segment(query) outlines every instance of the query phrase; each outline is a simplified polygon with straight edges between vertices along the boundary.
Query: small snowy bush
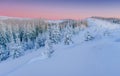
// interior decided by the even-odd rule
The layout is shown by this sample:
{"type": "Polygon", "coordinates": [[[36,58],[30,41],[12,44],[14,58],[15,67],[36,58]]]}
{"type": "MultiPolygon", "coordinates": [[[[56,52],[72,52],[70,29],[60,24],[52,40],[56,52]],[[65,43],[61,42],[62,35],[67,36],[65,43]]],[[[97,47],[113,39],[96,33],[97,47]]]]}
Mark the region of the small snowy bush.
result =
{"type": "Polygon", "coordinates": [[[93,34],[89,34],[91,33],[87,31],[85,35],[85,41],[89,41],[94,39],[95,38],[91,35],[93,34]]]}

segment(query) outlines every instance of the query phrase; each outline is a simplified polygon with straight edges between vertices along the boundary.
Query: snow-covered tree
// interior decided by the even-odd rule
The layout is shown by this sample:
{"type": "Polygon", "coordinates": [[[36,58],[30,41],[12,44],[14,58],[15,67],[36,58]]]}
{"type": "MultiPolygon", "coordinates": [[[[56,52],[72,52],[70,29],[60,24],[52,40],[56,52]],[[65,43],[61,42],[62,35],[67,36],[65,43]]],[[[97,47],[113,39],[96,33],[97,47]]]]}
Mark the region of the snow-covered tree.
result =
{"type": "Polygon", "coordinates": [[[37,38],[36,37],[35,48],[37,49],[41,47],[44,47],[45,45],[45,41],[46,39],[44,34],[40,33],[39,34],[37,38]]]}
{"type": "Polygon", "coordinates": [[[13,58],[14,59],[19,57],[23,55],[24,54],[24,50],[21,43],[19,37],[18,39],[18,34],[17,37],[15,41],[17,42],[12,41],[12,42],[8,44],[8,50],[10,50],[10,54],[13,58]]]}
{"type": "Polygon", "coordinates": [[[13,59],[16,58],[17,58],[23,55],[24,53],[23,49],[21,48],[23,47],[17,44],[15,44],[11,47],[11,51],[13,59]]]}
{"type": "Polygon", "coordinates": [[[0,32],[0,45],[4,47],[2,48],[6,48],[7,39],[5,38],[5,34],[4,34],[0,32]]]}
{"type": "Polygon", "coordinates": [[[85,41],[89,41],[94,39],[94,38],[90,32],[88,30],[85,34],[85,41]]]}
{"type": "Polygon", "coordinates": [[[29,39],[28,40],[27,42],[22,42],[22,46],[25,51],[29,50],[34,49],[35,45],[34,46],[34,42],[29,39]]]}
{"type": "Polygon", "coordinates": [[[47,31],[47,35],[46,38],[47,36],[45,43],[45,48],[46,50],[41,54],[47,57],[50,57],[53,52],[54,52],[52,40],[52,30],[50,24],[49,27],[47,31]]]}
{"type": "Polygon", "coordinates": [[[45,52],[44,50],[43,55],[47,57],[51,57],[51,54],[54,52],[53,45],[51,42],[51,40],[47,39],[45,43],[45,52]]]}
{"type": "Polygon", "coordinates": [[[51,37],[52,43],[57,44],[61,41],[62,37],[61,36],[60,27],[59,29],[59,24],[54,24],[53,26],[52,24],[51,31],[51,37]]]}
{"type": "Polygon", "coordinates": [[[67,45],[68,45],[73,43],[72,36],[73,35],[72,26],[71,28],[69,21],[66,27],[65,26],[64,35],[64,44],[67,45]]]}
{"type": "Polygon", "coordinates": [[[10,52],[6,50],[1,46],[0,47],[0,61],[6,60],[10,55],[10,52]]]}

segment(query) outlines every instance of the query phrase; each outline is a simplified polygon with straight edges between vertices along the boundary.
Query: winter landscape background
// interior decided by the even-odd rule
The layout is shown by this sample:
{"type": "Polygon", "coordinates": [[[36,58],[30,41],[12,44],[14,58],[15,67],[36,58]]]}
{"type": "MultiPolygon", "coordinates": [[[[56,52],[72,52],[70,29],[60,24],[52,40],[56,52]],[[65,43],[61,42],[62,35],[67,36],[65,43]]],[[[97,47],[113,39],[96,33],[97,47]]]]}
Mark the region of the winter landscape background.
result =
{"type": "Polygon", "coordinates": [[[36,19],[28,18],[3,17],[0,17],[0,76],[20,76],[18,75],[25,76],[119,76],[120,65],[119,57],[120,59],[120,19],[116,18],[110,18],[98,17],[94,16],[96,17],[91,17],[81,20],[74,20],[70,19],[56,20],[36,19]]]}

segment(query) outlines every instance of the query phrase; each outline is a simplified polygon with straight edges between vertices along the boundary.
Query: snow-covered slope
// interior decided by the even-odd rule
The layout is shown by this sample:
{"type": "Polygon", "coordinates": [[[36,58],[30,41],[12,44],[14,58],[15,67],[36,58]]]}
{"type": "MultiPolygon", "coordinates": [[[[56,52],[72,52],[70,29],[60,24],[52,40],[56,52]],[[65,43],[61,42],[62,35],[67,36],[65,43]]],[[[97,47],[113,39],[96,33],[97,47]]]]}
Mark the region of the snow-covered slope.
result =
{"type": "Polygon", "coordinates": [[[41,56],[40,52],[46,50],[43,48],[38,49],[41,50],[39,51],[34,51],[33,53],[26,55],[14,60],[7,61],[0,63],[0,76],[20,76],[18,75],[25,76],[120,76],[119,69],[120,71],[120,60],[119,62],[120,54],[120,37],[119,33],[120,33],[119,29],[120,25],[116,24],[112,24],[106,21],[100,20],[101,19],[88,18],[87,20],[88,24],[88,28],[85,29],[80,31],[79,35],[76,35],[73,40],[74,40],[74,44],[73,44],[66,46],[62,44],[56,45],[54,46],[55,50],[55,51],[51,58],[45,59],[41,58],[44,56],[41,56]],[[92,39],[87,41],[85,39],[86,33],[88,36],[88,34],[95,38],[92,39]]]}
{"type": "Polygon", "coordinates": [[[41,60],[37,58],[39,60],[36,60],[36,58],[31,59],[37,61],[31,62],[31,61],[26,64],[25,64],[11,72],[10,74],[9,72],[7,76],[16,76],[20,75],[25,76],[118,76],[120,75],[119,71],[120,65],[119,66],[120,62],[119,60],[120,56],[120,50],[119,52],[120,46],[120,42],[115,42],[115,40],[113,39],[104,39],[106,40],[102,40],[96,41],[86,42],[82,44],[73,44],[75,45],[59,48],[58,47],[52,58],[44,60],[41,60]]]}
{"type": "Polygon", "coordinates": [[[98,26],[98,28],[103,28],[112,30],[115,29],[119,29],[120,28],[120,24],[111,23],[107,21],[100,19],[88,18],[87,20],[89,25],[91,26],[91,24],[94,28],[94,26],[98,26]]]}

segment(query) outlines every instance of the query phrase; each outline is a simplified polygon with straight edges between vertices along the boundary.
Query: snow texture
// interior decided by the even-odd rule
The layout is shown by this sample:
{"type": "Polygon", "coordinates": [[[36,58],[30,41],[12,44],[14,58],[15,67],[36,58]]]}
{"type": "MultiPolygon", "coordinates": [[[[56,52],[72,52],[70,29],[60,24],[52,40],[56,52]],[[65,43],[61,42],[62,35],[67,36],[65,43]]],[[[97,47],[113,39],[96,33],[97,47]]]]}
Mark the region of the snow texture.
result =
{"type": "MultiPolygon", "coordinates": [[[[120,54],[120,34],[119,36],[120,30],[120,25],[118,24],[108,22],[100,19],[88,18],[87,21],[88,27],[82,30],[80,30],[80,32],[72,38],[73,44],[67,45],[65,47],[64,43],[60,43],[51,47],[53,47],[55,51],[54,52],[50,58],[46,58],[46,56],[42,54],[45,50],[49,51],[48,49],[44,48],[40,48],[35,51],[31,51],[31,53],[25,55],[19,58],[12,60],[7,60],[3,62],[0,63],[0,76],[20,76],[18,75],[25,76],[120,76],[120,71],[119,73],[120,67],[120,60],[119,62],[120,54]]],[[[49,37],[48,40],[46,41],[49,41],[49,37]]],[[[49,45],[46,46],[49,47],[49,45]]]]}

